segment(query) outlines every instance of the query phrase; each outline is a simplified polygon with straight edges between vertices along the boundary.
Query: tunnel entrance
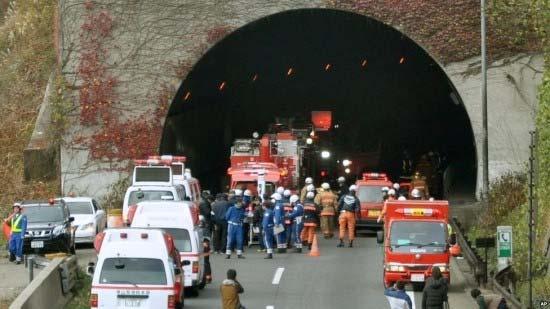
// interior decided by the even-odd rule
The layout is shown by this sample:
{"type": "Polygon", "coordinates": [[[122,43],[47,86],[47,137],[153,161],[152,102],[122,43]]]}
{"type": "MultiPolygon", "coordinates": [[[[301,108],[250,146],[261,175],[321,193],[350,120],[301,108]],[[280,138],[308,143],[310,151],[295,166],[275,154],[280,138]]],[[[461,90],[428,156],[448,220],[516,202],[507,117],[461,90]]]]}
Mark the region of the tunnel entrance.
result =
{"type": "MultiPolygon", "coordinates": [[[[342,172],[338,160],[363,153],[377,153],[378,160],[368,169],[388,172],[394,181],[401,175],[404,156],[406,152],[415,165],[423,155],[432,152],[438,162],[443,186],[449,194],[459,194],[473,197],[475,193],[477,163],[475,143],[469,118],[459,95],[449,79],[435,60],[413,41],[397,30],[369,17],[343,11],[324,9],[302,9],[283,12],[260,19],[237,30],[210,49],[196,64],[181,85],[169,109],[160,147],[160,153],[186,155],[189,159],[189,165],[204,187],[216,192],[223,189],[221,180],[226,174],[229,163],[230,148],[235,138],[249,138],[254,131],[264,133],[277,118],[309,121],[311,111],[331,111],[333,126],[324,135],[322,147],[328,147],[332,154],[326,176],[334,179],[342,172]]],[[[353,170],[348,178],[360,176],[361,170],[353,170]]]]}

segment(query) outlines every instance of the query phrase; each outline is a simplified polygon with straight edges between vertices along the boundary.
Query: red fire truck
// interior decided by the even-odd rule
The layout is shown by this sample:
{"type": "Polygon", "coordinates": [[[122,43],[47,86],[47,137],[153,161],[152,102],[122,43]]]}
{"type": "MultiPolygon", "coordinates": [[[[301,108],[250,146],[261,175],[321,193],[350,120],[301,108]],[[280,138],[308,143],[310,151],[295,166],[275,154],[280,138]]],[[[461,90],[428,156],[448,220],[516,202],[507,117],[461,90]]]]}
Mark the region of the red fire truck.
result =
{"type": "Polygon", "coordinates": [[[258,175],[263,176],[267,186],[282,186],[286,188],[297,188],[298,184],[303,148],[298,146],[298,138],[291,130],[270,134],[264,134],[261,138],[245,139],[236,139],[231,150],[231,166],[228,170],[231,180],[230,185],[231,189],[238,188],[255,190],[258,180],[258,175]]]}
{"type": "MultiPolygon", "coordinates": [[[[392,286],[397,281],[412,282],[414,290],[422,290],[426,279],[431,275],[431,269],[435,266],[439,267],[444,277],[450,281],[450,268],[449,268],[451,252],[455,255],[459,255],[459,250],[450,250],[451,246],[449,242],[450,238],[448,224],[449,210],[447,201],[409,200],[405,201],[385,201],[387,211],[384,224],[384,231],[379,231],[377,235],[377,241],[384,244],[384,261],[383,282],[386,287],[392,286]]],[[[456,243],[454,249],[458,248],[456,243]]]]}
{"type": "Polygon", "coordinates": [[[386,186],[390,187],[393,185],[385,173],[364,173],[362,179],[356,181],[357,191],[357,196],[361,204],[361,219],[357,220],[356,229],[365,228],[377,228],[382,227],[382,222],[378,223],[377,220],[382,210],[384,201],[383,200],[383,195],[382,188],[386,186]]]}

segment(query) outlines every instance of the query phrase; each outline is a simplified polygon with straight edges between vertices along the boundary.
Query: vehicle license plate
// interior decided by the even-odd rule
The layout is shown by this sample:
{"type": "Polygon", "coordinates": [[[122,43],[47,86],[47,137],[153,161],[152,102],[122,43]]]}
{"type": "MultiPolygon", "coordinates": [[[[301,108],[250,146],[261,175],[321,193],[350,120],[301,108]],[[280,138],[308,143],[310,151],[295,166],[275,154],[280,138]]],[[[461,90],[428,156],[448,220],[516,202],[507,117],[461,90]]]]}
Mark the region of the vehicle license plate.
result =
{"type": "Polygon", "coordinates": [[[368,216],[371,217],[378,217],[380,215],[381,211],[379,210],[369,210],[368,212],[368,216]]]}
{"type": "Polygon", "coordinates": [[[121,306],[126,307],[140,307],[141,305],[141,299],[125,298],[123,298],[118,300],[118,306],[121,307],[121,306]]]}
{"type": "Polygon", "coordinates": [[[411,274],[411,282],[423,282],[425,281],[425,277],[424,274],[411,274]]]}
{"type": "Polygon", "coordinates": [[[44,246],[44,242],[42,241],[31,241],[31,248],[43,248],[44,246]]]}

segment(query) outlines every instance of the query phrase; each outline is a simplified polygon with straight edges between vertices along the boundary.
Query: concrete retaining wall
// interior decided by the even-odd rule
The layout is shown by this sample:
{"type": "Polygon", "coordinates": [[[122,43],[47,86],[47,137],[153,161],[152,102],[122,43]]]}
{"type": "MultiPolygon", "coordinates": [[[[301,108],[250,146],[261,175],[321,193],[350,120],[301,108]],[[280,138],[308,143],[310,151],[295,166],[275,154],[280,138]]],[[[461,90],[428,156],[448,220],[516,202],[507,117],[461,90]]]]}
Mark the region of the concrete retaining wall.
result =
{"type": "Polygon", "coordinates": [[[70,300],[69,295],[64,295],[62,291],[62,283],[59,268],[64,258],[56,258],[45,268],[37,276],[22,292],[9,307],[11,309],[15,309],[56,308],[63,308],[65,304],[70,300]]]}

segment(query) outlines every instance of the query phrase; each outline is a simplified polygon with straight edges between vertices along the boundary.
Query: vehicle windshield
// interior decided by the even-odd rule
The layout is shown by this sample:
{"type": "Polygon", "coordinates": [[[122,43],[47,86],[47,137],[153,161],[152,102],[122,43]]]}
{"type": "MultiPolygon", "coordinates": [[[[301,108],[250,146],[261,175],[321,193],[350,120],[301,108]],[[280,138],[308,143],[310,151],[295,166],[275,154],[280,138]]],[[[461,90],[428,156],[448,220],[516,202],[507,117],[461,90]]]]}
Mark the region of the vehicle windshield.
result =
{"type": "MultiPolygon", "coordinates": [[[[251,191],[253,195],[257,195],[257,182],[253,181],[246,182],[244,181],[239,181],[234,188],[243,190],[243,191],[247,189],[251,191]]],[[[274,183],[268,182],[266,182],[265,187],[266,193],[270,195],[275,192],[275,187],[274,183]]]]}
{"type": "Polygon", "coordinates": [[[93,214],[93,210],[92,205],[90,202],[67,202],[66,205],[67,203],[69,209],[69,213],[72,215],[77,214],[93,214]]]}
{"type": "Polygon", "coordinates": [[[447,241],[446,224],[442,222],[414,221],[396,221],[391,224],[390,235],[390,245],[393,251],[397,252],[418,253],[432,253],[443,252],[445,249],[447,241]]]}
{"type": "Polygon", "coordinates": [[[165,269],[162,260],[149,258],[108,258],[104,260],[100,275],[99,282],[102,284],[111,284],[152,285],[166,285],[167,281],[165,269]]]}
{"type": "Polygon", "coordinates": [[[26,215],[28,223],[53,222],[59,222],[64,221],[64,216],[62,208],[58,206],[32,206],[30,207],[23,207],[22,212],[26,215]]]}
{"type": "Polygon", "coordinates": [[[189,232],[187,229],[169,228],[163,228],[163,230],[171,235],[174,239],[175,245],[179,252],[188,252],[192,251],[192,246],[189,232]]]}
{"type": "Polygon", "coordinates": [[[364,185],[358,187],[358,198],[360,202],[371,203],[382,203],[383,201],[383,197],[382,186],[364,186],[364,185]]]}
{"type": "Polygon", "coordinates": [[[148,191],[143,190],[139,191],[132,191],[130,194],[129,198],[128,205],[134,205],[140,202],[147,201],[158,201],[162,200],[162,196],[168,196],[173,197],[173,193],[170,191],[148,191]],[[143,194],[143,198],[139,199],[138,196],[138,192],[144,193],[143,194]]]}

